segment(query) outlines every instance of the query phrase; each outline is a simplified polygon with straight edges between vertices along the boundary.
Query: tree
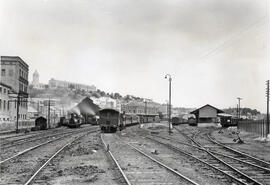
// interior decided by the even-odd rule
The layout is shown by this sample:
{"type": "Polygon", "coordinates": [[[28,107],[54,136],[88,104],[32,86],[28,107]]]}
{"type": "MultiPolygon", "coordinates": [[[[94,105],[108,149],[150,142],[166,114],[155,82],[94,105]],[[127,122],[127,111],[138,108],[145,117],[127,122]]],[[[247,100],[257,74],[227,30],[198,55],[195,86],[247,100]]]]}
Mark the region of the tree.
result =
{"type": "Polygon", "coordinates": [[[118,93],[114,93],[114,98],[117,99],[121,99],[123,97],[118,93]]]}

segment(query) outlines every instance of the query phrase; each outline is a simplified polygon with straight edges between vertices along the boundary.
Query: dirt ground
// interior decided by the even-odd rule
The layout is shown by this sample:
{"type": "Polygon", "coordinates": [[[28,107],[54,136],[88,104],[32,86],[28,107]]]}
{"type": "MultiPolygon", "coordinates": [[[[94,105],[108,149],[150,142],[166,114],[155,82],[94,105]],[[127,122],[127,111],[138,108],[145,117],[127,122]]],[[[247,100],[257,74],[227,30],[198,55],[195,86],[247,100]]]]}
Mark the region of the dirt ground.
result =
{"type": "Polygon", "coordinates": [[[111,165],[113,164],[110,160],[106,155],[106,153],[101,142],[98,134],[89,134],[89,135],[80,140],[81,141],[76,142],[68,148],[62,153],[60,153],[38,177],[35,182],[37,184],[53,184],[51,185],[60,184],[66,185],[70,184],[74,185],[75,184],[83,185],[85,184],[110,185],[119,184],[116,177],[119,176],[116,171],[114,166],[111,165]]]}
{"type": "MultiPolygon", "coordinates": [[[[179,154],[166,147],[165,146],[141,137],[135,134],[134,129],[128,129],[127,133],[121,135],[125,135],[122,138],[128,142],[144,151],[144,152],[165,164],[189,178],[202,185],[215,185],[220,184],[220,185],[224,184],[225,185],[227,181],[224,182],[225,179],[221,179],[222,176],[216,174],[216,172],[210,169],[206,166],[194,160],[188,159],[185,155],[179,154]]],[[[153,125],[148,127],[149,132],[159,132],[161,136],[161,134],[165,132],[167,135],[167,127],[162,125],[155,126],[153,125]]],[[[183,146],[178,147],[184,147],[183,146]]]]}
{"type": "MultiPolygon", "coordinates": [[[[54,159],[50,163],[37,177],[34,184],[54,185],[55,184],[62,185],[70,184],[83,185],[87,184],[110,185],[123,184],[121,175],[103,147],[98,133],[94,134],[90,134],[75,142],[73,144],[63,151],[54,159]]],[[[187,173],[186,175],[193,179],[199,180],[201,184],[220,184],[217,178],[220,178],[203,166],[194,164],[194,161],[189,161],[184,157],[178,156],[164,147],[163,145],[155,144],[146,139],[138,137],[138,134],[144,134],[148,133],[157,134],[168,134],[168,124],[164,122],[163,123],[147,124],[141,126],[137,125],[126,129],[115,134],[127,139],[125,140],[136,145],[145,151],[150,155],[152,155],[180,172],[187,173]],[[153,154],[153,150],[157,150],[157,154],[153,154]],[[200,172],[202,168],[204,171],[200,172]]],[[[220,132],[220,128],[209,125],[201,125],[198,127],[194,127],[186,125],[179,125],[178,128],[185,133],[191,136],[198,131],[210,131],[213,138],[220,142],[224,143],[229,146],[236,149],[267,161],[270,161],[270,142],[263,142],[258,139],[258,135],[244,132],[240,132],[239,136],[243,139],[244,143],[240,144],[233,141],[237,136],[234,129],[224,129],[220,132]]],[[[185,142],[185,137],[173,129],[173,133],[171,136],[185,142]]],[[[36,156],[35,153],[20,159],[26,162],[28,157],[34,159],[33,156],[36,156]]],[[[133,165],[127,165],[127,169],[137,165],[136,160],[128,163],[133,165]]],[[[11,168],[19,174],[23,175],[26,173],[11,168]]],[[[2,165],[1,172],[9,173],[3,167],[2,165]]],[[[24,181],[18,181],[15,178],[13,182],[19,183],[24,181]]],[[[16,164],[22,164],[21,160],[16,164]]],[[[30,165],[26,170],[31,169],[30,165]]],[[[5,182],[12,182],[6,179],[5,182]]],[[[24,179],[27,177],[25,176],[20,179],[24,179]]]]}

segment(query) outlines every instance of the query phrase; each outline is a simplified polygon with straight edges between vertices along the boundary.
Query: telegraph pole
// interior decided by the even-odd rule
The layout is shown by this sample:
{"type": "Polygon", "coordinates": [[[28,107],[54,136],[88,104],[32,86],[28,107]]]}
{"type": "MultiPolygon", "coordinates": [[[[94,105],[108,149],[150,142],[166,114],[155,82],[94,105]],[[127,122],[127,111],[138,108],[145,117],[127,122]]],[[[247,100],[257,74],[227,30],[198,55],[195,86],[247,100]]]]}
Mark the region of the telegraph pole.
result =
{"type": "Polygon", "coordinates": [[[48,128],[50,128],[50,100],[49,98],[48,107],[48,128]]]}
{"type": "Polygon", "coordinates": [[[16,123],[16,133],[20,132],[19,131],[19,112],[20,100],[19,93],[17,97],[17,103],[16,101],[17,106],[16,104],[17,108],[16,106],[17,110],[16,123]]]}
{"type": "Polygon", "coordinates": [[[269,90],[269,80],[267,80],[266,83],[267,87],[266,90],[267,104],[267,113],[266,128],[266,137],[267,137],[270,131],[269,130],[269,123],[270,125],[269,120],[269,93],[270,95],[269,90]]]}
{"type": "Polygon", "coordinates": [[[144,104],[145,102],[145,116],[146,122],[148,122],[147,113],[147,103],[146,98],[144,104]]]}
{"type": "Polygon", "coordinates": [[[239,113],[239,120],[241,117],[241,112],[240,105],[240,101],[243,99],[239,97],[236,99],[238,99],[238,103],[239,113]]]}
{"type": "Polygon", "coordinates": [[[169,112],[169,117],[167,118],[169,118],[168,122],[169,126],[169,134],[172,133],[171,128],[171,83],[172,79],[170,74],[166,74],[165,76],[166,80],[168,76],[169,78],[169,110],[168,114],[169,112]]]}

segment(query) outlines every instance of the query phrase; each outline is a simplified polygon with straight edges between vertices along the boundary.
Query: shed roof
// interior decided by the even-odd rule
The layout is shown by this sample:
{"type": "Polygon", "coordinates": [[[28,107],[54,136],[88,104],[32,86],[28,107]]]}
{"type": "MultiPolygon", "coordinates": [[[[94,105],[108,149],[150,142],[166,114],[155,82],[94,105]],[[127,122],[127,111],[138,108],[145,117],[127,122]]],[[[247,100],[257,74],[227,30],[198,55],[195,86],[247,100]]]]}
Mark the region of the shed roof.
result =
{"type": "Polygon", "coordinates": [[[223,113],[225,112],[211,105],[207,104],[189,113],[191,114],[195,114],[201,109],[207,106],[211,107],[217,110],[217,113],[223,113]]]}

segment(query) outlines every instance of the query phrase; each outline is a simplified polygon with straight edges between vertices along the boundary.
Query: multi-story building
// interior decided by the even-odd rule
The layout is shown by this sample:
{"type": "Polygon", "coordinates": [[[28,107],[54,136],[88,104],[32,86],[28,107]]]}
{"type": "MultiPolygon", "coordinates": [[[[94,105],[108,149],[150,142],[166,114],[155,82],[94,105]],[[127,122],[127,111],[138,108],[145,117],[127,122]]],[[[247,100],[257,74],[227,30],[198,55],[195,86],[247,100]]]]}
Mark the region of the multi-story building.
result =
{"type": "Polygon", "coordinates": [[[160,106],[159,104],[158,111],[159,112],[162,114],[163,118],[168,118],[168,104],[161,104],[160,106]]]}
{"type": "Polygon", "coordinates": [[[58,80],[52,78],[52,79],[49,80],[49,88],[53,89],[56,88],[62,88],[69,89],[67,88],[79,90],[92,91],[92,92],[96,91],[96,87],[93,85],[89,86],[89,85],[80,84],[66,81],[62,81],[58,80]]]}
{"type": "Polygon", "coordinates": [[[142,102],[133,101],[125,104],[123,104],[121,106],[121,111],[126,113],[129,114],[146,115],[158,115],[158,104],[154,102],[150,101],[146,101],[142,102]]]}
{"type": "Polygon", "coordinates": [[[29,111],[28,117],[31,119],[35,119],[39,117],[42,117],[48,120],[50,120],[50,127],[55,127],[59,121],[61,116],[63,116],[67,114],[67,111],[64,110],[64,107],[61,106],[60,99],[56,99],[40,98],[29,98],[28,107],[29,105],[28,113],[29,111]],[[50,109],[50,113],[49,115],[49,111],[50,109]]]}
{"type": "Polygon", "coordinates": [[[1,81],[0,83],[0,123],[3,122],[10,122],[10,103],[9,92],[11,91],[11,87],[2,83],[1,81]]]}
{"type": "Polygon", "coordinates": [[[0,112],[0,117],[6,118],[4,121],[15,122],[17,118],[17,106],[19,103],[19,121],[27,120],[27,109],[28,87],[28,75],[29,67],[20,57],[16,56],[1,56],[1,77],[0,84],[1,82],[2,93],[0,93],[1,105],[3,109],[0,112]],[[20,100],[18,104],[18,102],[18,95],[20,100]],[[8,115],[7,113],[8,110],[8,115]]]}
{"type": "Polygon", "coordinates": [[[91,98],[95,104],[99,106],[100,108],[105,109],[103,108],[108,108],[120,110],[121,107],[120,102],[115,99],[113,99],[109,97],[102,97],[98,98],[92,97],[91,98]]]}

